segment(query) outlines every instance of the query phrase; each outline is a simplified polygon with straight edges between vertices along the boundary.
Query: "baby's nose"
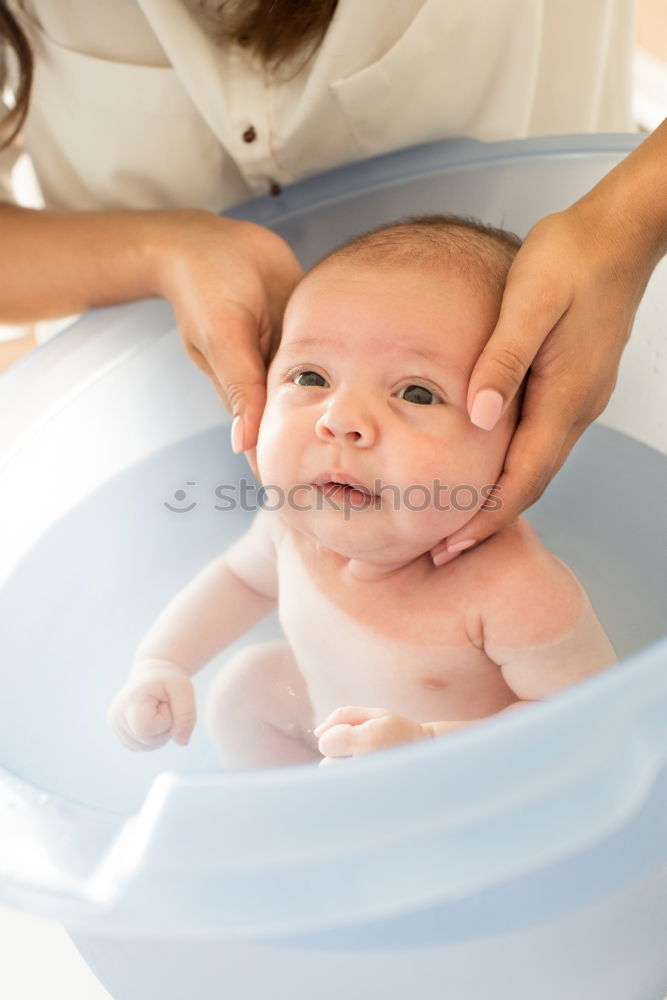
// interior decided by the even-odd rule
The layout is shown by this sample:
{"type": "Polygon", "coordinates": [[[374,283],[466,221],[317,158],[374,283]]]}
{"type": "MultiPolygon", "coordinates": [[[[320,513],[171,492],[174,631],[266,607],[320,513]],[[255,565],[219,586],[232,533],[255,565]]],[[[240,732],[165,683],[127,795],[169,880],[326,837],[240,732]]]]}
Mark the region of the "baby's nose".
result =
{"type": "Polygon", "coordinates": [[[367,447],[372,444],[376,436],[375,424],[369,412],[353,399],[348,398],[344,400],[332,400],[316,423],[316,433],[321,440],[328,441],[336,440],[359,447],[367,447]]]}

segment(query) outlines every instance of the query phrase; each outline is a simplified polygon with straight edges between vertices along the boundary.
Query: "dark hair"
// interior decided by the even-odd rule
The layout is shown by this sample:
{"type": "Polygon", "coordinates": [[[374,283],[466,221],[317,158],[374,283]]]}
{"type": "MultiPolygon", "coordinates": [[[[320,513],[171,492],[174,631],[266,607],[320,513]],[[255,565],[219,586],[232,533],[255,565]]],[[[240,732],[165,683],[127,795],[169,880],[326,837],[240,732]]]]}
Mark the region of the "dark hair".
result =
{"type": "Polygon", "coordinates": [[[31,49],[24,33],[4,1],[0,0],[0,96],[7,82],[5,45],[13,52],[18,64],[18,82],[14,92],[14,105],[0,121],[0,149],[4,148],[12,142],[19,132],[27,116],[33,73],[33,61],[31,49]]]}
{"type": "MultiPolygon", "coordinates": [[[[337,7],[337,0],[258,0],[236,4],[230,10],[228,3],[208,0],[189,0],[189,5],[206,23],[207,27],[218,41],[239,43],[250,47],[266,67],[276,70],[289,62],[297,53],[303,56],[301,65],[310,58],[323,39],[337,7]]],[[[0,149],[9,145],[20,131],[27,115],[33,74],[33,59],[28,40],[4,0],[0,0],[0,94],[6,83],[5,60],[3,56],[3,46],[9,46],[18,61],[19,77],[14,96],[14,105],[0,121],[0,149]]]]}
{"type": "Polygon", "coordinates": [[[297,53],[302,57],[297,70],[309,59],[322,41],[335,12],[338,0],[253,0],[233,3],[210,0],[188,0],[191,9],[197,11],[207,24],[208,29],[219,41],[239,43],[248,46],[259,58],[266,67],[275,70],[288,63],[297,53]]]}
{"type": "Polygon", "coordinates": [[[521,239],[512,232],[488,225],[470,217],[431,214],[407,218],[380,226],[353,238],[337,247],[316,264],[313,271],[330,261],[351,260],[370,263],[375,267],[386,269],[402,265],[422,267],[447,266],[478,280],[488,288],[489,283],[502,295],[510,266],[521,245],[521,239]]]}

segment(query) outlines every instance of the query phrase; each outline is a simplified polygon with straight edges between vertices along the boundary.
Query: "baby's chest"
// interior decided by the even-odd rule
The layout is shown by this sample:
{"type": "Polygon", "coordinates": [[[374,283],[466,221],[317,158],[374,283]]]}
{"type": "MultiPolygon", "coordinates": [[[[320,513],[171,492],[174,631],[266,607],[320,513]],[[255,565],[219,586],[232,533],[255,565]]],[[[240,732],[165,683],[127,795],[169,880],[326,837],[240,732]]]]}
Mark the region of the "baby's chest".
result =
{"type": "Polygon", "coordinates": [[[353,611],[341,607],[327,595],[312,587],[287,589],[280,602],[281,623],[307,687],[315,716],[320,720],[341,705],[362,705],[382,708],[419,721],[481,717],[508,703],[507,690],[498,668],[468,637],[461,615],[452,612],[435,622],[426,614],[406,621],[405,608],[376,606],[372,614],[364,615],[363,603],[353,611]]]}
{"type": "Polygon", "coordinates": [[[469,675],[471,668],[488,667],[488,659],[471,641],[467,630],[466,602],[455,595],[443,602],[442,595],[432,591],[426,596],[409,588],[340,584],[335,575],[320,569],[316,576],[299,560],[287,560],[280,573],[279,614],[282,627],[303,668],[309,663],[333,668],[338,676],[363,672],[365,676],[380,674],[387,678],[409,678],[436,689],[448,685],[458,676],[469,675]]]}

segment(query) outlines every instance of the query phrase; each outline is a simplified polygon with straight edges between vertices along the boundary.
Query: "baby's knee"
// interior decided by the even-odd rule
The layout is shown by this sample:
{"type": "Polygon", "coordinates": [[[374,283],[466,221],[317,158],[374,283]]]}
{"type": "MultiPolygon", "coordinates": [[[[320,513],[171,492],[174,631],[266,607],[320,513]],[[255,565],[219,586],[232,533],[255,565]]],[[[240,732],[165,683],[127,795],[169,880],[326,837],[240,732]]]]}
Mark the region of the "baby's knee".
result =
{"type": "Polygon", "coordinates": [[[212,682],[207,695],[206,711],[207,721],[219,723],[224,714],[238,715],[244,713],[264,700],[263,696],[274,682],[279,659],[279,643],[263,643],[244,648],[221,668],[217,676],[212,682]]]}

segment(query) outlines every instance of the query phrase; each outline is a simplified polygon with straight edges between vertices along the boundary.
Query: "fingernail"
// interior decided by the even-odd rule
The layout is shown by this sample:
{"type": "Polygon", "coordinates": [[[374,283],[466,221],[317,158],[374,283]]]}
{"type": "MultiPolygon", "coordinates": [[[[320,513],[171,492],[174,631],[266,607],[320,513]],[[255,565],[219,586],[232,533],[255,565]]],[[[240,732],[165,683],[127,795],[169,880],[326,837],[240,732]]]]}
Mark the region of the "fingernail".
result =
{"type": "Polygon", "coordinates": [[[472,423],[482,429],[489,431],[494,428],[501,414],[503,406],[503,399],[499,392],[493,389],[486,388],[481,390],[475,395],[470,413],[470,419],[472,423]]]}
{"type": "Polygon", "coordinates": [[[447,552],[459,552],[464,550],[472,546],[476,543],[476,539],[465,539],[447,546],[447,552]]]}
{"type": "Polygon", "coordinates": [[[450,561],[450,554],[445,548],[443,551],[439,552],[431,557],[433,564],[436,568],[442,565],[446,562],[450,561]]]}
{"type": "Polygon", "coordinates": [[[243,418],[239,415],[234,418],[231,429],[231,446],[234,453],[237,454],[243,451],[244,437],[244,429],[243,418]]]}

